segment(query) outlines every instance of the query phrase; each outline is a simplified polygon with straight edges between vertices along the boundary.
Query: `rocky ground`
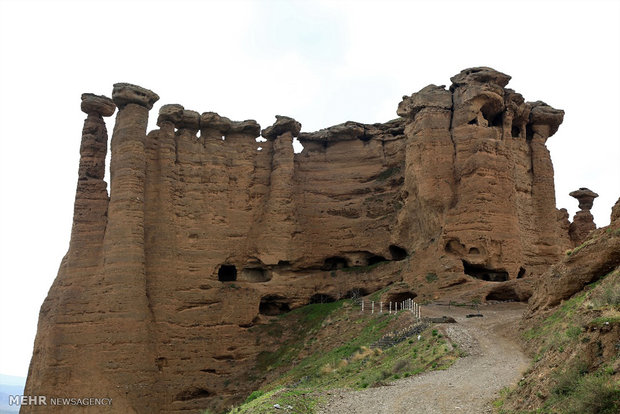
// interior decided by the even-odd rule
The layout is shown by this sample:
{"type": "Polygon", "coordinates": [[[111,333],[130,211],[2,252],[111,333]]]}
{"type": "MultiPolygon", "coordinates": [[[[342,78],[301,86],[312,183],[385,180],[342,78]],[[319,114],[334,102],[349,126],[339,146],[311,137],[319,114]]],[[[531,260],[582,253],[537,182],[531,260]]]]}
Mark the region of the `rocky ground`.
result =
{"type": "Polygon", "coordinates": [[[447,370],[429,372],[418,376],[402,379],[385,386],[367,389],[360,391],[340,390],[329,393],[327,402],[319,409],[318,413],[343,413],[347,412],[360,414],[395,413],[492,413],[492,400],[498,398],[500,389],[513,385],[519,381],[528,364],[528,360],[514,338],[519,320],[526,306],[518,303],[501,303],[479,307],[483,317],[466,318],[466,314],[477,313],[471,308],[435,305],[424,307],[425,316],[439,316],[446,315],[454,317],[458,323],[440,325],[440,330],[469,355],[460,359],[447,370]]]}

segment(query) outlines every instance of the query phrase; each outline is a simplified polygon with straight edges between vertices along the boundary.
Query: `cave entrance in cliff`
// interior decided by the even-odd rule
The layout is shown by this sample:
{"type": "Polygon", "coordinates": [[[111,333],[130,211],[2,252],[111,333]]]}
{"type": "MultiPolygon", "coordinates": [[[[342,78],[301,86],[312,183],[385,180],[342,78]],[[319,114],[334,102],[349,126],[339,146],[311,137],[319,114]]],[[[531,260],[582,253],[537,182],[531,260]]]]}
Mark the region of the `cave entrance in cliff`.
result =
{"type": "Polygon", "coordinates": [[[309,304],[325,303],[329,303],[334,302],[337,300],[333,296],[326,294],[321,293],[317,293],[310,298],[309,304]]]}
{"type": "Polygon", "coordinates": [[[397,261],[404,260],[408,255],[407,250],[399,246],[395,245],[390,245],[389,247],[389,251],[393,260],[397,261]]]}
{"type": "Polygon", "coordinates": [[[346,258],[337,256],[333,256],[333,257],[326,258],[322,267],[321,266],[321,270],[335,270],[349,267],[348,262],[346,258]]]}
{"type": "Polygon", "coordinates": [[[221,265],[218,271],[218,280],[224,282],[235,281],[237,278],[237,271],[236,266],[232,265],[222,264],[224,265],[221,265]]]}
{"type": "Polygon", "coordinates": [[[263,315],[272,316],[279,315],[290,311],[290,307],[288,301],[283,296],[277,295],[268,295],[261,298],[259,309],[259,313],[263,315]]]}
{"type": "Polygon", "coordinates": [[[526,302],[531,295],[521,295],[511,286],[502,285],[493,289],[486,295],[485,300],[488,301],[513,301],[518,302],[522,301],[526,302]]]}
{"type": "Polygon", "coordinates": [[[383,262],[387,261],[385,257],[378,255],[373,255],[375,256],[370,256],[367,260],[367,265],[372,265],[383,262]]]}
{"type": "Polygon", "coordinates": [[[526,269],[524,267],[520,267],[517,277],[517,279],[520,279],[524,277],[526,273],[526,269]]]}
{"type": "Polygon", "coordinates": [[[385,298],[385,302],[392,302],[397,303],[405,301],[411,299],[413,300],[418,295],[413,292],[409,291],[401,291],[399,292],[395,292],[387,294],[385,298]]]}
{"type": "Polygon", "coordinates": [[[354,288],[352,289],[351,289],[345,293],[344,298],[356,300],[368,295],[368,291],[366,289],[362,288],[354,288]]]}
{"type": "Polygon", "coordinates": [[[464,271],[464,273],[475,278],[486,281],[499,282],[507,281],[509,277],[508,272],[503,270],[491,269],[487,268],[482,265],[472,264],[466,261],[467,260],[462,260],[464,271]]]}

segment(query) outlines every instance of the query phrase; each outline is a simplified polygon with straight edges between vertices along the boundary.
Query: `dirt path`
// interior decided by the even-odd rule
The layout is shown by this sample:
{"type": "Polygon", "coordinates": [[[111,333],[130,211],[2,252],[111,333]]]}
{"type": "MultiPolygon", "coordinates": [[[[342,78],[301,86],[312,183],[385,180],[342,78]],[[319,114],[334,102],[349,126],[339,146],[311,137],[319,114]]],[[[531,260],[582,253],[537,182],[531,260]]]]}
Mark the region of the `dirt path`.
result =
{"type": "Polygon", "coordinates": [[[504,387],[516,384],[528,365],[528,360],[519,347],[510,337],[510,333],[514,333],[519,319],[525,309],[524,305],[512,303],[481,306],[480,311],[484,316],[480,318],[466,318],[465,314],[475,312],[470,309],[441,306],[429,306],[422,309],[428,317],[446,315],[454,317],[458,323],[438,325],[449,338],[470,355],[459,359],[448,370],[430,372],[414,377],[398,380],[386,386],[357,391],[339,390],[328,395],[329,401],[317,411],[322,414],[333,413],[375,414],[380,413],[400,414],[421,413],[427,414],[466,413],[476,414],[493,412],[491,402],[499,395],[499,391],[504,387]]]}

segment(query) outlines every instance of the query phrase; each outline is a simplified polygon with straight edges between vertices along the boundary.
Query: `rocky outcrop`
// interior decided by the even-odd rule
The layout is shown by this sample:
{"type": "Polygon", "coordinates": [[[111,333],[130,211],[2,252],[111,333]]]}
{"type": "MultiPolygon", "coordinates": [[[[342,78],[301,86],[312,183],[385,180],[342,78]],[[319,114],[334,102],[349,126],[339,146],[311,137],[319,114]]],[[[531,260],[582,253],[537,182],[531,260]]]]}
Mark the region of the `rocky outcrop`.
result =
{"type": "MultiPolygon", "coordinates": [[[[389,294],[421,298],[475,298],[491,300],[526,300],[532,293],[532,283],[560,257],[569,241],[565,216],[555,208],[553,170],[545,142],[557,130],[564,113],[541,102],[530,103],[506,86],[511,77],[489,68],[471,68],[452,78],[451,88],[430,85],[407,97],[397,106],[399,118],[380,124],[348,122],[315,132],[301,132],[301,124],[290,117],[277,116],[275,124],[262,130],[254,120],[234,121],[213,112],[198,113],[177,104],[161,106],[157,123],[159,129],[146,133],[149,110],[159,97],[149,90],[130,84],[114,84],[113,100],[85,94],[83,108],[89,114],[85,124],[71,245],[43,307],[26,392],[32,395],[89,395],[113,398],[115,410],[128,413],[174,412],[227,407],[260,385],[261,378],[247,378],[247,373],[264,350],[251,328],[274,316],[307,304],[371,293],[394,283],[400,289],[389,294]],[[110,195],[108,200],[103,174],[107,136],[101,116],[112,114],[115,105],[119,108],[111,144],[110,195]],[[305,149],[297,155],[293,152],[292,140],[297,137],[305,149]]],[[[37,407],[23,407],[23,412],[35,412],[37,407]]]]}
{"type": "MultiPolygon", "coordinates": [[[[582,291],[585,286],[596,281],[620,267],[620,213],[620,198],[612,209],[611,220],[609,226],[589,232],[589,237],[575,249],[569,250],[563,260],[549,269],[539,280],[535,289],[535,294],[530,301],[529,312],[530,316],[558,305],[562,301],[568,299],[575,294],[582,291]]],[[[591,200],[598,195],[586,189],[581,189],[575,193],[576,198],[587,197],[583,205],[580,198],[580,207],[587,208],[592,206],[591,200]]]]}
{"type": "Polygon", "coordinates": [[[594,218],[590,211],[593,205],[594,199],[599,195],[587,188],[579,188],[581,189],[571,192],[569,195],[575,198],[579,201],[579,206],[580,210],[575,215],[569,229],[569,235],[574,247],[577,246],[586,240],[590,232],[596,229],[596,225],[594,222],[594,218]]]}

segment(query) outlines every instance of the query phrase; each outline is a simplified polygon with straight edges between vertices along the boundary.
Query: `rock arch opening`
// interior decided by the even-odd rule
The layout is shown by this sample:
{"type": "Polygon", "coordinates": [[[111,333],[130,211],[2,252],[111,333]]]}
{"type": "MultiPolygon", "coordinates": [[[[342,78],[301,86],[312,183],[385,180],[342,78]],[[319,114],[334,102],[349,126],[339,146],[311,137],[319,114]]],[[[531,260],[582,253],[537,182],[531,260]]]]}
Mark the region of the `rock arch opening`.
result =
{"type": "Polygon", "coordinates": [[[235,265],[232,265],[225,264],[221,265],[218,271],[218,280],[224,282],[234,281],[237,280],[237,270],[235,265]]]}
{"type": "Polygon", "coordinates": [[[464,271],[464,273],[475,278],[486,281],[499,282],[503,282],[508,280],[509,278],[508,272],[504,270],[487,268],[483,265],[473,264],[470,263],[465,260],[462,260],[464,271]]]}
{"type": "Polygon", "coordinates": [[[526,269],[522,267],[520,267],[517,277],[517,279],[520,279],[524,277],[526,273],[526,269]]]}
{"type": "Polygon", "coordinates": [[[403,248],[399,246],[395,245],[390,245],[389,247],[389,251],[392,257],[392,260],[398,261],[403,260],[408,256],[408,251],[403,248]]]}
{"type": "Polygon", "coordinates": [[[259,309],[259,313],[263,315],[272,316],[279,315],[290,311],[290,306],[287,299],[279,295],[268,295],[261,298],[259,309]]]}
{"type": "Polygon", "coordinates": [[[527,293],[523,292],[520,293],[512,287],[506,285],[502,285],[492,289],[486,296],[485,299],[487,301],[505,301],[526,302],[531,295],[527,293]]]}

